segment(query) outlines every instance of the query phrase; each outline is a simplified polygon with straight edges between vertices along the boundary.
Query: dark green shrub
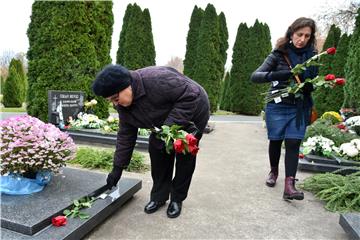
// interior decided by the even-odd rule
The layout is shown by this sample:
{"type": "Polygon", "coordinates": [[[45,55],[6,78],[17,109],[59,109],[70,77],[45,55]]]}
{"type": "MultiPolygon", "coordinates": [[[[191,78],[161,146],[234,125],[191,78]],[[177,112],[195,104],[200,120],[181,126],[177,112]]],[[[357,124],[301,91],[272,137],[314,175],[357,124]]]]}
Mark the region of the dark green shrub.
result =
{"type": "Polygon", "coordinates": [[[308,137],[313,137],[319,135],[325,137],[334,141],[335,145],[338,147],[342,144],[348,142],[358,137],[354,134],[352,134],[347,132],[343,132],[338,128],[336,126],[332,125],[331,121],[328,121],[324,119],[317,119],[312,125],[308,126],[305,136],[304,141],[306,141],[308,137]]]}
{"type": "Polygon", "coordinates": [[[344,107],[348,107],[356,109],[357,112],[360,112],[360,83],[359,79],[360,73],[360,63],[359,65],[360,59],[360,7],[357,12],[357,15],[355,24],[355,28],[352,35],[349,45],[349,50],[346,64],[345,69],[345,76],[347,81],[345,87],[345,102],[344,107]]]}

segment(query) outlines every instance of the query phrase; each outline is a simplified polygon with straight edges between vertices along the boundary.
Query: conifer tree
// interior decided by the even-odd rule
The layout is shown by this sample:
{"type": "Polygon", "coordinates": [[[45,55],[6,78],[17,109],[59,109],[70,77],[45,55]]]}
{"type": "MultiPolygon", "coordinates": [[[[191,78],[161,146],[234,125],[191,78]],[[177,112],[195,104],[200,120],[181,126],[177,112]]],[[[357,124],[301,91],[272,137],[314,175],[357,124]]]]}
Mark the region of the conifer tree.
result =
{"type": "Polygon", "coordinates": [[[219,28],[220,46],[220,55],[221,61],[220,65],[221,77],[224,77],[225,66],[227,58],[227,50],[229,46],[228,41],[228,33],[226,21],[226,18],[223,12],[221,12],[219,16],[219,28]]]}
{"type": "Polygon", "coordinates": [[[354,31],[351,38],[349,45],[349,49],[348,56],[345,68],[345,76],[347,81],[345,87],[345,107],[355,108],[357,112],[360,112],[360,83],[359,79],[360,73],[360,63],[359,65],[360,59],[360,8],[358,8],[354,31]]]}
{"type": "Polygon", "coordinates": [[[193,79],[203,86],[206,91],[207,91],[209,99],[211,112],[215,112],[217,110],[217,106],[220,92],[220,88],[221,72],[219,69],[221,63],[220,50],[219,25],[218,17],[214,5],[208,4],[205,10],[204,15],[199,32],[198,44],[197,49],[197,55],[195,65],[195,71],[193,79]]]}
{"type": "Polygon", "coordinates": [[[77,2],[73,1],[61,2],[51,2],[35,1],[32,6],[32,13],[28,31],[29,42],[30,46],[27,54],[29,62],[28,71],[29,90],[28,91],[28,103],[27,110],[30,115],[37,117],[44,121],[47,121],[47,90],[55,90],[84,91],[87,99],[95,97],[91,89],[91,85],[99,68],[99,63],[94,42],[90,36],[92,23],[89,19],[89,14],[85,2],[77,2]]]}
{"type": "MultiPolygon", "coordinates": [[[[98,62],[99,62],[99,71],[106,65],[111,63],[110,53],[113,28],[114,18],[112,11],[112,7],[113,5],[112,1],[88,1],[86,3],[88,16],[91,23],[91,34],[89,35],[93,40],[98,62]]],[[[109,114],[108,107],[109,109],[109,104],[107,100],[102,97],[96,96],[97,103],[94,108],[94,112],[99,116],[103,117],[107,117],[109,114]]],[[[89,101],[92,99],[86,99],[89,101]]]]}
{"type": "Polygon", "coordinates": [[[144,50],[144,66],[151,66],[156,64],[155,60],[156,56],[154,43],[153,39],[152,28],[150,13],[148,9],[146,7],[143,12],[144,35],[144,50]]]}
{"type": "Polygon", "coordinates": [[[132,6],[128,6],[126,14],[125,12],[123,27],[122,31],[120,35],[118,54],[116,62],[132,70],[150,66],[155,64],[155,48],[153,40],[151,24],[150,14],[147,8],[143,12],[140,7],[136,3],[132,6]]]}
{"type": "Polygon", "coordinates": [[[3,91],[5,83],[5,76],[4,78],[1,74],[0,76],[0,94],[3,94],[3,91]]]}
{"type": "MultiPolygon", "coordinates": [[[[316,108],[319,115],[327,111],[339,111],[343,104],[344,100],[344,86],[337,86],[330,89],[329,88],[325,89],[321,89],[322,93],[325,96],[322,100],[321,104],[317,104],[318,108],[316,108]]],[[[332,73],[337,77],[345,77],[345,73],[344,71],[349,48],[349,41],[351,37],[346,34],[343,34],[340,39],[338,44],[336,54],[333,56],[334,60],[332,64],[332,73]]]]}
{"type": "Polygon", "coordinates": [[[240,23],[238,28],[235,42],[233,48],[232,63],[232,67],[230,73],[229,85],[228,90],[228,94],[229,102],[227,106],[225,103],[225,109],[228,105],[230,111],[237,112],[241,112],[241,107],[240,103],[241,101],[242,95],[238,94],[242,91],[241,81],[243,80],[243,77],[246,73],[246,67],[244,63],[248,60],[249,51],[250,31],[246,23],[240,23]]]}
{"type": "MultiPolygon", "coordinates": [[[[333,105],[329,105],[331,101],[329,94],[332,90],[321,88],[313,93],[314,105],[316,110],[319,115],[322,115],[326,111],[337,111],[340,109],[332,109],[337,108],[337,104],[333,105]]],[[[341,31],[336,25],[332,25],[329,30],[327,37],[324,43],[323,51],[331,47],[337,47],[340,39],[341,31]]],[[[330,55],[323,55],[321,61],[323,65],[319,67],[319,75],[335,74],[334,67],[335,57],[330,55]]]]}
{"type": "Polygon", "coordinates": [[[125,48],[124,46],[125,42],[126,34],[128,30],[128,26],[130,17],[132,12],[133,6],[132,4],[128,4],[124,15],[123,20],[122,30],[121,30],[119,39],[117,55],[116,62],[117,64],[124,65],[124,58],[125,48]]]}
{"type": "Polygon", "coordinates": [[[25,86],[22,84],[24,83],[23,79],[24,77],[19,69],[19,63],[21,68],[22,68],[21,63],[21,61],[16,59],[12,59],[9,66],[9,74],[7,79],[5,82],[3,92],[3,103],[5,107],[21,107],[24,97],[22,96],[24,93],[25,86]]]}
{"type": "Polygon", "coordinates": [[[16,94],[18,95],[19,99],[21,102],[22,103],[26,101],[27,87],[27,78],[25,73],[23,64],[21,60],[13,58],[10,63],[10,64],[9,68],[11,65],[15,66],[16,72],[18,73],[19,77],[19,81],[20,88],[16,90],[18,90],[18,92],[16,94]]]}
{"type": "Polygon", "coordinates": [[[199,33],[200,27],[204,12],[201,8],[198,8],[195,4],[195,6],[192,13],[191,18],[189,25],[189,29],[187,37],[186,52],[184,62],[184,74],[191,78],[193,78],[194,77],[196,57],[197,57],[197,48],[199,33]]]}
{"type": "Polygon", "coordinates": [[[224,81],[222,81],[221,93],[220,104],[220,109],[223,110],[229,111],[230,109],[229,105],[230,100],[229,95],[230,76],[230,72],[226,72],[225,76],[224,81]]]}
{"type": "Polygon", "coordinates": [[[250,77],[253,71],[255,71],[264,60],[271,50],[270,33],[268,26],[256,20],[254,26],[247,28],[246,24],[240,24],[237,35],[236,41],[234,45],[233,64],[231,72],[231,94],[229,94],[231,98],[231,111],[251,115],[258,115],[264,107],[264,98],[261,93],[265,92],[268,87],[266,84],[261,85],[255,84],[250,81],[250,77]]]}

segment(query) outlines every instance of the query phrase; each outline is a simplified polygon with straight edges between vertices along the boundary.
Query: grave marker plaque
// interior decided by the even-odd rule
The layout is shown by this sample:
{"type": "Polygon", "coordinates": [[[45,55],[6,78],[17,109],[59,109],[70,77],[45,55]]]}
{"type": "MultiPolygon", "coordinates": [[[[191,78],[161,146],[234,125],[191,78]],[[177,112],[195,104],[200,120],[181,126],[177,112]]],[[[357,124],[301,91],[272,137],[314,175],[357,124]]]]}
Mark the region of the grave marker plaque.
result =
{"type": "Polygon", "coordinates": [[[48,90],[48,121],[53,124],[61,128],[68,123],[70,117],[74,119],[80,111],[81,112],[84,106],[84,93],[80,91],[64,91],[48,90]]]}

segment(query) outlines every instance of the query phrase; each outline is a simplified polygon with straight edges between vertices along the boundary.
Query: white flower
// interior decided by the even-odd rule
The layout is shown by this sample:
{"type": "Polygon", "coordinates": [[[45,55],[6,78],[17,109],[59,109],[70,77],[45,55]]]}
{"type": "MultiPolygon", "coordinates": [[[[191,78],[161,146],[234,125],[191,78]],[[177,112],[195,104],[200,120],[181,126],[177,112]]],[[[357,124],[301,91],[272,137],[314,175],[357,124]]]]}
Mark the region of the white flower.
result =
{"type": "Polygon", "coordinates": [[[312,152],[316,154],[321,154],[326,156],[330,155],[332,151],[332,147],[334,146],[334,142],[331,140],[327,138],[320,136],[315,136],[307,139],[307,141],[303,143],[304,148],[303,151],[304,154],[308,154],[312,152]]]}
{"type": "Polygon", "coordinates": [[[97,104],[97,100],[93,99],[89,102],[93,105],[96,105],[97,104]]]}
{"type": "Polygon", "coordinates": [[[356,146],[356,147],[360,152],[360,139],[354,139],[349,143],[351,143],[356,146]]]}
{"type": "Polygon", "coordinates": [[[351,127],[356,126],[360,126],[360,116],[356,116],[348,118],[345,122],[346,125],[351,128],[351,127]]]}
{"type": "Polygon", "coordinates": [[[107,122],[111,123],[115,121],[115,118],[111,116],[110,116],[107,118],[107,122]]]}
{"type": "Polygon", "coordinates": [[[358,155],[359,154],[359,150],[357,149],[355,145],[350,142],[351,143],[345,143],[340,146],[340,151],[344,154],[350,157],[354,157],[358,155]]]}

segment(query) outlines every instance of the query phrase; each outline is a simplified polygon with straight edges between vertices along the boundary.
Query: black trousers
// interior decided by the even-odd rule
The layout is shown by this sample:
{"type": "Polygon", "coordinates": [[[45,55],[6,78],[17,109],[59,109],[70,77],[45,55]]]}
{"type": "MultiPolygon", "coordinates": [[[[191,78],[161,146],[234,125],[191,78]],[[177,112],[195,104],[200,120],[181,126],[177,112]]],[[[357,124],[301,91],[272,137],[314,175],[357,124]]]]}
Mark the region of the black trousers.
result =
{"type": "Polygon", "coordinates": [[[170,195],[170,201],[181,202],[186,199],[194,170],[196,165],[196,156],[189,154],[176,154],[172,152],[168,155],[165,150],[164,143],[153,136],[150,136],[149,147],[149,151],[151,162],[151,173],[153,181],[153,185],[150,196],[150,200],[155,201],[167,201],[170,195]],[[174,172],[174,165],[175,167],[175,175],[174,172]]]}

